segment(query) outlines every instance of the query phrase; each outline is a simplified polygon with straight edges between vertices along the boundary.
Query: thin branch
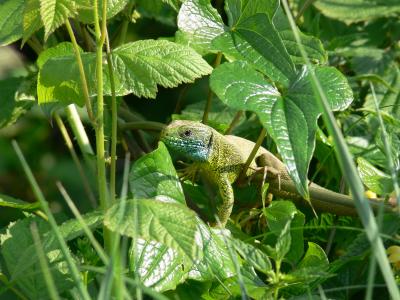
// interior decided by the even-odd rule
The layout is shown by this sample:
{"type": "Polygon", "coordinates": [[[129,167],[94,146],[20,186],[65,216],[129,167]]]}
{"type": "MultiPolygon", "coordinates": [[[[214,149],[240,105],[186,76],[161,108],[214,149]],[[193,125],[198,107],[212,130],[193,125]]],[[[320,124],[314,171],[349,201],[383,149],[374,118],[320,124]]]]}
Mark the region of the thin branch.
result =
{"type": "Polygon", "coordinates": [[[93,123],[94,119],[94,118],[91,105],[88,86],[86,78],[83,64],[79,48],[69,20],[65,23],[65,24],[70,37],[71,41],[73,45],[76,58],[80,75],[80,76],[85,103],[85,104],[89,118],[93,123]]]}

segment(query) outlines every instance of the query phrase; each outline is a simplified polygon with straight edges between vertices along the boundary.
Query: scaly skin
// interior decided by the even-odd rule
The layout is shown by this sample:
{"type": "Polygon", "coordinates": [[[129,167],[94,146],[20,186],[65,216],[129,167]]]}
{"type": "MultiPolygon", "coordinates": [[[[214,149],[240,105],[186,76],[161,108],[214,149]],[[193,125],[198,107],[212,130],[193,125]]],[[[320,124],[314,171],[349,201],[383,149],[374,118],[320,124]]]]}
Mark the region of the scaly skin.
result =
{"type": "MultiPolygon", "coordinates": [[[[237,179],[248,157],[254,146],[254,142],[235,136],[224,136],[208,126],[198,122],[178,120],[171,123],[165,128],[161,135],[161,139],[166,145],[170,151],[177,153],[192,161],[196,167],[206,174],[209,179],[218,186],[223,203],[218,208],[218,217],[222,226],[225,226],[232,211],[234,196],[232,185],[237,179]]],[[[268,181],[270,185],[269,191],[281,197],[298,201],[304,201],[297,192],[294,184],[288,174],[285,165],[269,151],[261,147],[246,173],[247,176],[253,176],[259,167],[266,167],[268,181]]],[[[356,215],[353,200],[349,196],[333,192],[311,182],[309,187],[311,204],[318,210],[330,212],[342,215],[356,215]]],[[[371,200],[371,204],[375,206],[379,205],[378,201],[371,200]]]]}

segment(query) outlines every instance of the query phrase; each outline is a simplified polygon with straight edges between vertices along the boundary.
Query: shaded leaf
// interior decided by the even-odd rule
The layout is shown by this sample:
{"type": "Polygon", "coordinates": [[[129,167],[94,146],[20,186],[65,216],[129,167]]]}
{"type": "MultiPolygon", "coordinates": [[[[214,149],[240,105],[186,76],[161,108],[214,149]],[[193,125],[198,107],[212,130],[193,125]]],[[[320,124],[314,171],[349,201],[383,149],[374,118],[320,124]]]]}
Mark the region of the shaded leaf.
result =
{"type": "Polygon", "coordinates": [[[272,266],[269,257],[263,252],[259,249],[252,245],[237,239],[233,239],[231,242],[236,250],[242,257],[246,262],[257,270],[265,274],[267,274],[272,270],[272,266]]]}
{"type": "MultiPolygon", "coordinates": [[[[81,22],[86,23],[94,23],[93,10],[93,0],[74,0],[78,11],[78,18],[81,22]]],[[[124,8],[130,0],[107,0],[107,19],[111,18],[124,9],[124,8]]],[[[98,1],[98,7],[99,19],[102,15],[102,1],[98,1]]]]}
{"type": "Polygon", "coordinates": [[[400,13],[400,3],[396,0],[354,0],[350,1],[346,0],[320,0],[313,3],[323,14],[331,18],[337,19],[348,23],[372,20],[381,17],[387,17],[396,15],[400,13]]]}
{"type": "MultiPolygon", "coordinates": [[[[48,292],[46,285],[37,256],[32,254],[36,251],[29,225],[33,222],[37,222],[39,232],[42,236],[50,230],[48,223],[38,218],[27,218],[10,224],[7,229],[6,233],[0,236],[2,258],[4,259],[11,281],[15,282],[19,289],[24,293],[29,296],[29,299],[48,299],[48,292]]],[[[55,239],[51,232],[48,238],[43,239],[43,248],[49,263],[49,268],[58,292],[61,293],[73,287],[73,282],[66,263],[55,239]]]]}
{"type": "MultiPolygon", "coordinates": [[[[303,256],[304,250],[304,245],[303,228],[305,221],[305,215],[298,211],[293,203],[288,201],[275,201],[268,207],[264,211],[267,222],[269,229],[273,234],[276,237],[280,236],[286,225],[289,221],[291,223],[289,228],[290,238],[290,249],[289,253],[284,258],[294,264],[303,256]]],[[[270,239],[267,242],[267,244],[274,242],[270,239]]]]}
{"type": "Polygon", "coordinates": [[[0,3],[0,46],[7,45],[21,38],[23,31],[22,22],[25,4],[25,0],[2,0],[0,3]]]}
{"type": "Polygon", "coordinates": [[[383,172],[375,167],[371,164],[365,159],[359,156],[357,159],[358,170],[361,178],[363,182],[367,187],[370,190],[380,195],[390,194],[393,190],[393,184],[391,178],[391,176],[383,172]]]}
{"type": "Polygon", "coordinates": [[[0,113],[0,128],[2,128],[11,125],[15,122],[24,114],[35,104],[34,89],[33,85],[34,83],[32,79],[28,78],[18,77],[20,78],[12,77],[0,80],[0,102],[1,106],[0,113]]]}

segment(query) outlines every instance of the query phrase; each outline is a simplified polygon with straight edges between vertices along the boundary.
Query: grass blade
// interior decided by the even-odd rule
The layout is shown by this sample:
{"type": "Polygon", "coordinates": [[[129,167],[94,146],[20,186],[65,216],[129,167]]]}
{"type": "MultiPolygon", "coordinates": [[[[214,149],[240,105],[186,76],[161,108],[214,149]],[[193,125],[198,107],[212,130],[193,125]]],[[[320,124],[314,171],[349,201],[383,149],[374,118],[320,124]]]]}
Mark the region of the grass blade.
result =
{"type": "Polygon", "coordinates": [[[400,293],[388,261],[382,239],[380,237],[378,227],[368,201],[365,198],[363,185],[359,176],[351,154],[350,153],[343,136],[330,109],[325,95],[317,78],[316,77],[301,41],[299,34],[288,5],[287,0],[283,0],[282,3],[290,24],[293,33],[302,56],[311,72],[314,94],[317,96],[319,105],[326,125],[335,142],[335,149],[337,158],[344,177],[352,193],[357,212],[366,231],[366,234],[370,242],[391,296],[394,299],[400,299],[400,293]]]}
{"type": "Polygon", "coordinates": [[[85,300],[91,300],[87,290],[82,281],[80,272],[75,264],[67,246],[58,227],[54,217],[50,210],[47,202],[35,179],[31,170],[23,155],[21,150],[15,140],[13,140],[12,144],[17,155],[21,163],[28,180],[38,201],[39,201],[43,210],[47,216],[51,228],[54,233],[66,261],[75,283],[79,291],[81,298],[85,300]]]}
{"type": "Polygon", "coordinates": [[[49,266],[47,262],[45,253],[40,238],[36,223],[32,223],[31,226],[31,231],[34,242],[35,243],[36,253],[37,254],[44,278],[51,299],[59,300],[60,298],[58,294],[57,289],[55,285],[54,280],[50,271],[49,266]]]}

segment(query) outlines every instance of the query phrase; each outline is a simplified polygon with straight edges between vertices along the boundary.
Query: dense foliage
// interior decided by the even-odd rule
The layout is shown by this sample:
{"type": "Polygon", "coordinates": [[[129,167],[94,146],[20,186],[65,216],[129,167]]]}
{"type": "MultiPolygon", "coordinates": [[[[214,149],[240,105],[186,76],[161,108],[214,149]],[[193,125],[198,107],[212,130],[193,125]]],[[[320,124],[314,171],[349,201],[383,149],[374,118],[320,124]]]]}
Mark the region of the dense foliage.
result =
{"type": "Polygon", "coordinates": [[[393,206],[399,201],[400,109],[400,4],[397,0],[69,0],[0,0],[0,49],[0,221],[3,228],[0,234],[0,299],[130,299],[147,297],[161,299],[320,299],[399,298],[400,250],[398,235],[400,220],[397,212],[387,212],[388,202],[393,206]],[[267,183],[261,188],[252,184],[235,188],[235,207],[226,228],[212,227],[220,197],[217,190],[201,178],[180,178],[181,159],[170,154],[164,144],[158,141],[160,132],[169,121],[178,119],[202,121],[222,133],[233,134],[254,141],[262,139],[263,145],[284,162],[299,194],[308,200],[310,180],[330,189],[352,195],[356,214],[349,216],[339,216],[329,212],[314,214],[309,205],[302,205],[274,196],[272,203],[267,183]],[[383,207],[372,212],[367,197],[380,199],[383,207]]]}

